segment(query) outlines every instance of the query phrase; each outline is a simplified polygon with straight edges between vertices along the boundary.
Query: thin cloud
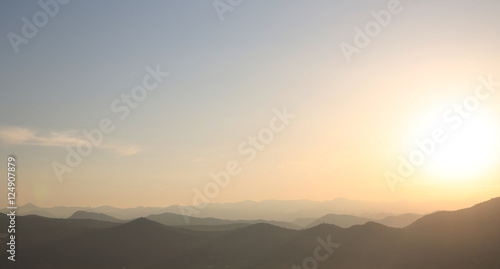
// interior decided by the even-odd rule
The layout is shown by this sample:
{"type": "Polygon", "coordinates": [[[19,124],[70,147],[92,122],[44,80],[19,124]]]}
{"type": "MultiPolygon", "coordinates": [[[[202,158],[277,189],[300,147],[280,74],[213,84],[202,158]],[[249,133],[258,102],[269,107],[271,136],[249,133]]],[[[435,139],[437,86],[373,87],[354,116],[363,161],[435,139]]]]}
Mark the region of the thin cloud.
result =
{"type": "MultiPolygon", "coordinates": [[[[80,132],[74,130],[62,132],[53,132],[46,134],[39,134],[36,132],[27,128],[17,127],[2,127],[0,130],[0,138],[4,144],[13,145],[51,146],[56,147],[76,146],[82,143],[89,142],[80,132]]],[[[110,150],[122,156],[126,156],[135,154],[143,150],[140,146],[121,143],[102,142],[98,146],[94,145],[94,147],[110,150]]]]}

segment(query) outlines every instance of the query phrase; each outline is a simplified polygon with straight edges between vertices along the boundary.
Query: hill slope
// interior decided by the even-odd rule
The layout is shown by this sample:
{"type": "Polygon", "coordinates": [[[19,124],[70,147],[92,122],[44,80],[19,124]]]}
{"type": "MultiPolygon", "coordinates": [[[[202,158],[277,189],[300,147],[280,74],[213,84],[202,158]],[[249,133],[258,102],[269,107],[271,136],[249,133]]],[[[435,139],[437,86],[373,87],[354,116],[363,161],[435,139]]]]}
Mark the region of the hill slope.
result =
{"type": "MultiPolygon", "coordinates": [[[[268,269],[300,267],[305,268],[317,264],[317,268],[362,269],[383,268],[406,269],[441,269],[500,268],[500,197],[467,209],[450,212],[439,212],[425,216],[403,229],[387,227],[378,223],[371,222],[346,228],[328,224],[322,224],[306,230],[292,230],[261,223],[235,229],[230,231],[204,232],[168,227],[148,219],[141,218],[125,224],[103,227],[106,222],[83,220],[49,220],[38,217],[22,217],[19,222],[25,222],[26,227],[37,227],[40,223],[46,226],[49,221],[54,221],[54,227],[77,226],[88,230],[20,249],[22,256],[16,264],[18,268],[135,268],[177,268],[181,269],[208,268],[259,268],[268,269]],[[88,229],[90,222],[94,224],[94,229],[88,229]]],[[[45,237],[57,231],[44,228],[45,237]]],[[[28,243],[36,238],[26,238],[28,243]]],[[[0,215],[5,221],[6,215],[0,215]]],[[[5,261],[0,261],[2,268],[5,261]]]]}

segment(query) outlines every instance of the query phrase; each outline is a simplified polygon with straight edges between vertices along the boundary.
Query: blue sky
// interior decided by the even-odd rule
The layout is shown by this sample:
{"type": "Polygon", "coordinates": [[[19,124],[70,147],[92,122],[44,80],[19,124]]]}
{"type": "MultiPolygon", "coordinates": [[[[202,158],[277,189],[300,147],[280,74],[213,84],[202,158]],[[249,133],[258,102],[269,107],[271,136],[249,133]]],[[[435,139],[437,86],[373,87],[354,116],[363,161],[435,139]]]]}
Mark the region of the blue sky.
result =
{"type": "MultiPolygon", "coordinates": [[[[22,201],[48,205],[62,204],[87,205],[165,205],[190,202],[193,188],[207,183],[209,171],[222,169],[227,161],[241,158],[237,146],[250,135],[259,131],[273,116],[272,110],[286,108],[298,117],[245,171],[215,202],[272,199],[326,199],[344,196],[377,200],[397,199],[409,196],[418,199],[418,187],[409,187],[398,194],[387,194],[381,173],[401,151],[395,143],[422,106],[458,99],[475,83],[478,76],[498,72],[498,14],[500,3],[493,1],[400,1],[403,8],[360,55],[353,55],[353,62],[348,63],[338,45],[343,42],[353,43],[355,28],[373,20],[370,11],[386,9],[388,1],[244,1],[220,20],[212,1],[74,1],[60,6],[59,12],[15,53],[7,36],[10,32],[20,34],[24,16],[30,19],[41,8],[37,1],[5,1],[0,9],[1,84],[0,123],[4,135],[1,146],[4,155],[15,154],[20,160],[22,201]],[[64,144],[81,138],[81,130],[96,128],[102,118],[112,118],[117,127],[92,154],[60,183],[55,176],[51,166],[54,161],[63,162],[66,155],[64,144]],[[170,76],[122,122],[109,107],[113,101],[142,83],[147,66],[158,66],[170,76]],[[37,137],[37,143],[7,141],[5,135],[26,132],[37,137]],[[464,90],[449,89],[440,85],[461,85],[464,90]],[[153,193],[146,200],[136,192],[153,193]],[[92,202],[86,198],[89,194],[96,196],[92,202]]],[[[455,195],[472,199],[486,195],[482,192],[469,194],[458,188],[455,195]]],[[[428,193],[439,193],[442,187],[431,185],[428,193]]]]}

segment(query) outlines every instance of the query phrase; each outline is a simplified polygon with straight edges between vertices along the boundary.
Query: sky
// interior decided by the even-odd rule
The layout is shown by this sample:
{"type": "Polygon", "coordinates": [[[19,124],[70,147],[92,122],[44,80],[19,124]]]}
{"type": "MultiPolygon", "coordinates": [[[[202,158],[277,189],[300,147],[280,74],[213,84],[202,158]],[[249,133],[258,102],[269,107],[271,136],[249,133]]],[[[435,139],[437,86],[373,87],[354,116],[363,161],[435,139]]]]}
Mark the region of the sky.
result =
{"type": "MultiPolygon", "coordinates": [[[[42,206],[92,206],[109,205],[118,207],[191,205],[199,193],[210,203],[219,203],[252,200],[330,200],[339,197],[369,201],[453,201],[461,205],[468,205],[498,196],[500,171],[496,164],[500,161],[499,108],[500,96],[500,38],[498,24],[499,1],[397,1],[393,0],[315,1],[282,0],[230,1],[54,1],[2,1],[0,11],[0,149],[5,163],[8,156],[16,156],[17,204],[33,203],[42,206]],[[93,130],[102,133],[102,141],[94,143],[84,134],[93,130]],[[67,160],[72,151],[82,160],[76,163],[67,160]],[[90,145],[90,154],[82,145],[90,145]]],[[[0,191],[7,192],[6,179],[0,191]]],[[[1,173],[8,173],[4,164],[1,173]]]]}

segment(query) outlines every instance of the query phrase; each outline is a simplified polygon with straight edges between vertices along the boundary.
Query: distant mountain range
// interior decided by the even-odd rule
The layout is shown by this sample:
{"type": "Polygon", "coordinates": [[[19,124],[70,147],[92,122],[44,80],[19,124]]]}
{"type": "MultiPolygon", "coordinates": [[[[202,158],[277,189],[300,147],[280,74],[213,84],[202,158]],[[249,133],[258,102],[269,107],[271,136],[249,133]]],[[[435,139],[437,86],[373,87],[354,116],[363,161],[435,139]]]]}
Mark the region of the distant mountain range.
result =
{"type": "Polygon", "coordinates": [[[184,216],[178,214],[170,213],[162,213],[164,214],[151,215],[146,218],[168,226],[181,226],[189,229],[190,226],[213,226],[224,225],[245,224],[266,223],[280,227],[284,228],[293,229],[301,229],[302,227],[291,223],[280,221],[258,220],[226,220],[214,218],[205,218],[189,217],[189,226],[186,222],[184,216]]]}
{"type": "MultiPolygon", "coordinates": [[[[118,223],[122,223],[140,217],[144,217],[168,226],[184,226],[189,229],[195,229],[207,231],[216,230],[225,230],[257,223],[268,223],[280,227],[291,229],[300,229],[315,226],[322,223],[332,224],[345,228],[373,221],[390,227],[403,228],[423,215],[407,213],[400,215],[392,215],[388,213],[382,213],[376,210],[372,203],[366,203],[340,198],[329,202],[291,201],[244,202],[232,204],[212,204],[205,210],[216,215],[226,215],[225,212],[232,208],[243,216],[269,216],[268,220],[263,218],[255,219],[226,219],[214,217],[199,217],[208,213],[188,217],[189,223],[185,217],[179,214],[179,210],[172,207],[162,208],[151,208],[141,207],[125,209],[115,208],[107,206],[94,208],[86,207],[64,207],[42,208],[32,204],[21,206],[18,211],[18,215],[35,215],[52,218],[56,216],[60,218],[81,219],[88,219],[118,223]],[[384,217],[379,219],[345,214],[328,214],[318,217],[299,217],[305,214],[302,209],[315,203],[326,204],[338,211],[344,211],[350,208],[364,211],[366,215],[384,217]],[[272,218],[273,214],[269,213],[281,210],[290,211],[289,218],[293,221],[282,221],[272,218]],[[297,206],[295,213],[299,215],[292,217],[291,205],[297,206]],[[254,213],[246,215],[245,210],[254,213]],[[266,205],[266,209],[262,210],[262,205],[266,205]]],[[[0,211],[6,213],[6,208],[0,211]]]]}
{"type": "MultiPolygon", "coordinates": [[[[328,214],[336,214],[341,215],[346,214],[371,219],[380,219],[387,216],[394,216],[409,213],[422,214],[426,214],[442,208],[436,208],[436,204],[428,203],[418,203],[401,201],[384,203],[377,203],[358,201],[342,198],[338,198],[333,200],[319,202],[306,200],[286,201],[270,200],[258,202],[248,201],[233,203],[209,204],[194,217],[201,218],[214,218],[230,220],[255,220],[259,219],[291,222],[292,224],[296,220],[311,220],[310,222],[294,223],[299,226],[303,226],[309,224],[314,220],[328,214]]],[[[28,215],[33,214],[41,216],[56,218],[67,218],[79,211],[102,213],[117,219],[127,220],[150,216],[150,215],[167,213],[182,214],[181,209],[188,209],[188,206],[180,206],[174,205],[167,207],[142,207],[122,209],[108,206],[96,207],[62,207],[44,208],[36,206],[32,204],[28,204],[18,208],[18,213],[22,215],[28,215]]],[[[0,211],[6,213],[6,208],[0,211]]]]}
{"type": "MultiPolygon", "coordinates": [[[[139,218],[125,223],[121,223],[84,219],[53,219],[37,216],[18,217],[18,259],[13,268],[72,268],[76,269],[125,268],[170,268],[183,269],[206,268],[257,268],[268,269],[300,267],[305,268],[304,264],[311,266],[317,263],[317,268],[362,269],[380,269],[384,268],[403,269],[439,269],[500,268],[500,197],[463,210],[438,212],[424,216],[405,228],[392,228],[372,222],[345,228],[329,224],[321,224],[307,229],[295,230],[278,227],[267,223],[257,223],[220,231],[203,231],[167,226],[146,218],[139,218]]],[[[6,215],[0,213],[0,230],[7,230],[8,219],[6,215]]],[[[8,259],[1,259],[0,268],[11,268],[8,259]]],[[[158,215],[158,219],[170,220],[178,216],[158,215]]],[[[0,244],[0,251],[6,253],[6,244],[0,244]]]]}
{"type": "MultiPolygon", "coordinates": [[[[300,219],[299,222],[303,225],[280,221],[258,220],[226,220],[214,218],[203,218],[189,217],[189,225],[186,221],[185,217],[181,215],[172,213],[165,213],[147,216],[146,218],[165,225],[195,230],[225,230],[243,227],[252,224],[261,223],[265,223],[284,228],[296,230],[316,226],[320,224],[332,224],[344,228],[348,228],[355,225],[364,224],[371,221],[379,223],[389,227],[402,228],[412,223],[423,215],[413,214],[405,214],[397,216],[391,216],[378,220],[371,219],[354,216],[329,214],[317,219],[300,219]]],[[[68,219],[88,219],[119,223],[127,222],[124,220],[117,219],[102,213],[98,213],[82,211],[77,211],[68,219]]]]}

